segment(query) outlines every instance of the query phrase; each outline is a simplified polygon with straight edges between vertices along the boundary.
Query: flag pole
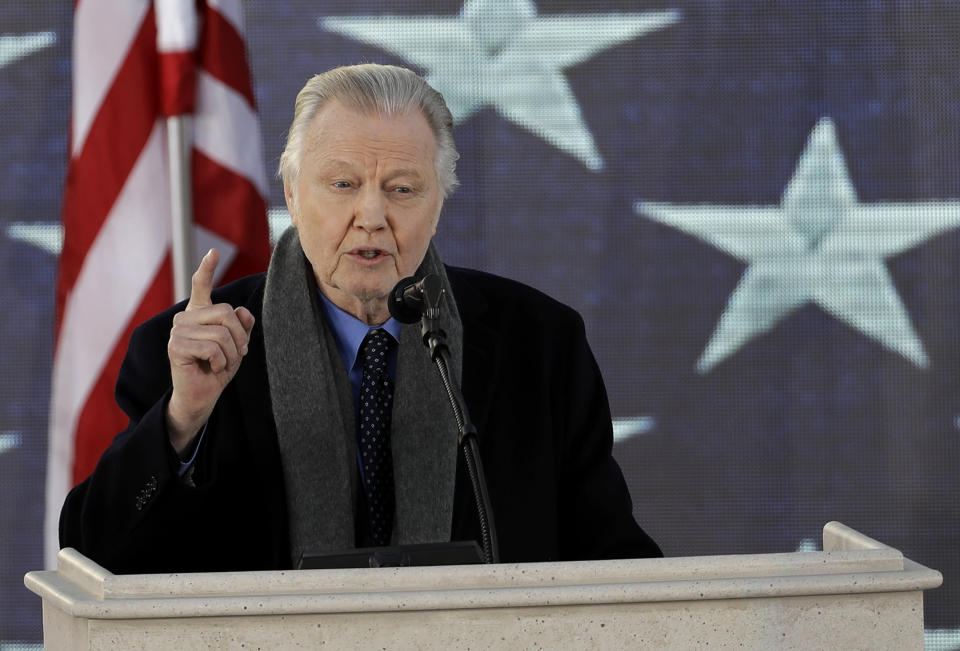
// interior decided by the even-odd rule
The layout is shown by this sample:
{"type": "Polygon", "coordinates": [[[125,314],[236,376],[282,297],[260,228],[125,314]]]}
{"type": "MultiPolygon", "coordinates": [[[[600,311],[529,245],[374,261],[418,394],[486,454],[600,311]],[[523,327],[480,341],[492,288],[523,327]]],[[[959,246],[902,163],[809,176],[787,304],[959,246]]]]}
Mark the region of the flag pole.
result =
{"type": "Polygon", "coordinates": [[[166,117],[167,130],[170,198],[172,228],[172,257],[174,300],[178,302],[189,297],[193,270],[193,234],[192,193],[190,155],[192,147],[191,126],[189,113],[166,117]]]}
{"type": "Polygon", "coordinates": [[[157,30],[157,49],[159,56],[160,110],[166,121],[171,223],[171,252],[174,301],[189,298],[193,268],[193,194],[191,168],[193,141],[191,117],[195,107],[197,49],[199,21],[197,0],[153,0],[157,30]]]}

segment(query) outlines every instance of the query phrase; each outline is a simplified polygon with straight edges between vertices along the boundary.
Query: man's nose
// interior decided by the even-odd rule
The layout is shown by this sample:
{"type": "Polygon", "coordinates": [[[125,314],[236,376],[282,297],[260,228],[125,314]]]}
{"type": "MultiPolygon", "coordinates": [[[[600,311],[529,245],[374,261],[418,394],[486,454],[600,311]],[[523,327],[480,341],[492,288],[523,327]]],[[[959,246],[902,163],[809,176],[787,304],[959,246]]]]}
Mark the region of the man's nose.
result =
{"type": "Polygon", "coordinates": [[[358,194],[355,208],[354,225],[367,231],[372,232],[383,228],[387,226],[386,213],[386,201],[380,189],[366,185],[358,194]]]}

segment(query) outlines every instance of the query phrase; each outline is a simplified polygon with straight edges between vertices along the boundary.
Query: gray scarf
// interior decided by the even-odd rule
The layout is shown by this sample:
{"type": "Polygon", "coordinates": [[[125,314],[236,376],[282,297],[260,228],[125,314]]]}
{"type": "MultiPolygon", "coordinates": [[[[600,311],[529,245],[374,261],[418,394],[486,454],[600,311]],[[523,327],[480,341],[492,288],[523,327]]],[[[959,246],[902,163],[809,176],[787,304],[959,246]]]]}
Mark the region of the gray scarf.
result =
{"type": "MultiPolygon", "coordinates": [[[[296,563],[302,552],[328,552],[354,548],[355,541],[354,516],[357,502],[358,478],[353,397],[347,374],[338,353],[333,332],[322,316],[312,269],[302,250],[296,229],[290,226],[276,245],[267,275],[262,315],[269,385],[284,474],[290,525],[291,556],[296,563]]],[[[400,338],[393,408],[391,439],[396,489],[396,510],[392,544],[450,541],[457,452],[457,427],[438,375],[421,340],[419,324],[403,326],[400,338]]],[[[462,326],[443,265],[432,244],[416,276],[434,273],[441,277],[446,293],[441,321],[453,361],[452,377],[461,381],[462,326]]]]}

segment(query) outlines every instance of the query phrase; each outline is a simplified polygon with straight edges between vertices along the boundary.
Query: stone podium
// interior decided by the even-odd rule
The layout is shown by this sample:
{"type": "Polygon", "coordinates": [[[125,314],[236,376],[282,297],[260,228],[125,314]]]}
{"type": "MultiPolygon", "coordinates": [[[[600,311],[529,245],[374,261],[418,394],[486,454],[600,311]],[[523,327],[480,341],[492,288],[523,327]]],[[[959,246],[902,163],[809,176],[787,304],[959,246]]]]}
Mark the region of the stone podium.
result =
{"type": "Polygon", "coordinates": [[[25,586],[42,597],[46,649],[293,649],[342,648],[347,649],[630,648],[748,648],[923,649],[923,590],[940,586],[942,575],[905,558],[900,552],[833,521],[823,528],[823,552],[806,552],[631,560],[406,568],[144,575],[114,575],[70,548],[60,551],[57,571],[32,571],[25,576],[25,586]]]}

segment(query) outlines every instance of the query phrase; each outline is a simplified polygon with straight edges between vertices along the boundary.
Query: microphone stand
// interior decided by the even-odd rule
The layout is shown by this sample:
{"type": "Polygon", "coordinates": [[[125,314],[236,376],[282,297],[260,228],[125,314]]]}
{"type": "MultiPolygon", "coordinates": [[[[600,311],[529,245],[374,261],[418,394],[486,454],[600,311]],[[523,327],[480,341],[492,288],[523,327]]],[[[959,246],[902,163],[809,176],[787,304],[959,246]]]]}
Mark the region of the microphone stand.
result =
{"type": "Polygon", "coordinates": [[[458,441],[463,452],[466,466],[473,490],[480,524],[482,548],[485,563],[499,563],[499,552],[495,526],[480,455],[476,429],[470,420],[462,394],[456,383],[451,379],[449,369],[450,365],[449,350],[446,344],[446,334],[437,324],[440,314],[440,302],[444,292],[438,276],[428,276],[422,286],[423,314],[421,321],[422,340],[437,368],[458,426],[458,441]]]}

